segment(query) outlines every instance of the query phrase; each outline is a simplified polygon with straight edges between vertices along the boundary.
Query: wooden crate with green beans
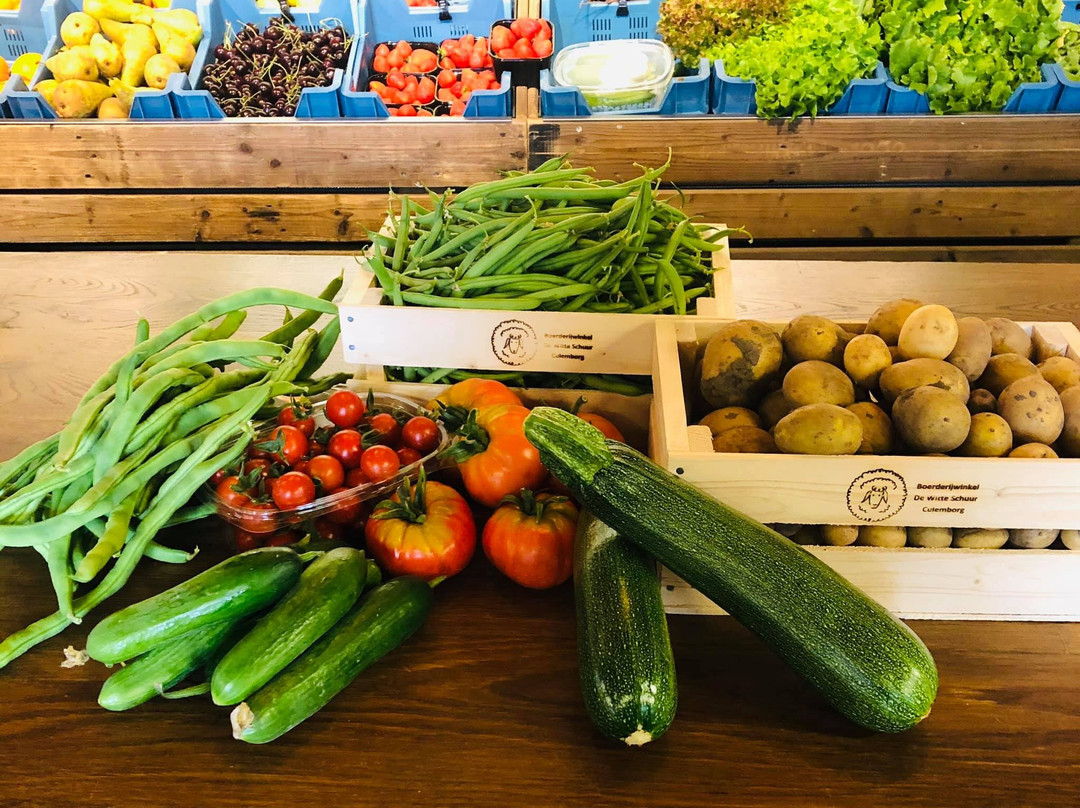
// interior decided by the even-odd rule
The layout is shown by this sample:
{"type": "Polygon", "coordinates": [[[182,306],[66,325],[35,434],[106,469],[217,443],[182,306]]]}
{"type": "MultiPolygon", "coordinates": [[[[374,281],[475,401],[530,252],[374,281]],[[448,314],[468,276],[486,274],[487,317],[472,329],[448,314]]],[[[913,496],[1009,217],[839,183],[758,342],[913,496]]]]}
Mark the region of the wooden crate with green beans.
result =
{"type": "Polygon", "coordinates": [[[677,194],[659,192],[664,167],[643,170],[639,177],[623,182],[595,179],[589,168],[574,168],[563,158],[554,158],[528,173],[512,172],[502,179],[474,185],[458,193],[430,194],[428,204],[393,196],[387,224],[378,234],[341,306],[345,359],[356,364],[392,368],[389,379],[428,383],[451,382],[478,371],[522,387],[589,387],[606,392],[632,394],[648,389],[652,347],[652,323],[657,317],[698,313],[715,317],[733,316],[717,300],[725,299],[730,265],[726,227],[694,222],[679,209],[677,194]],[[623,376],[642,376],[640,388],[623,376]],[[535,374],[555,374],[542,383],[535,374]]]}

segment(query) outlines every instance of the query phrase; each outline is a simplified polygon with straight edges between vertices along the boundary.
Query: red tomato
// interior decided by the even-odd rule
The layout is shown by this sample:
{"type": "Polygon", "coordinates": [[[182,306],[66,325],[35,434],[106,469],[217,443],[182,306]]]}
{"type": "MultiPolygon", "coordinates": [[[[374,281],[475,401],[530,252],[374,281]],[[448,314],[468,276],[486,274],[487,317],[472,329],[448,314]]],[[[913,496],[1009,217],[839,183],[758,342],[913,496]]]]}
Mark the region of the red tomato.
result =
{"type": "Polygon", "coordinates": [[[432,419],[425,416],[414,416],[402,427],[401,438],[405,446],[414,450],[422,456],[429,454],[437,449],[442,439],[438,425],[432,419]]]}
{"type": "Polygon", "coordinates": [[[269,477],[273,464],[268,458],[254,458],[248,460],[244,463],[243,470],[245,476],[250,475],[254,469],[258,469],[260,478],[264,480],[269,477]]]}
{"type": "Polygon", "coordinates": [[[540,20],[540,29],[533,37],[534,43],[538,40],[550,40],[552,37],[552,29],[550,23],[545,20],[540,20]]]}
{"type": "Polygon", "coordinates": [[[295,464],[290,470],[306,474],[310,476],[309,470],[310,468],[310,460],[306,459],[295,464]]]}
{"type": "Polygon", "coordinates": [[[344,468],[338,459],[330,455],[318,455],[308,462],[307,474],[320,485],[324,491],[340,488],[344,484],[345,478],[344,468]]]}
{"type": "Polygon", "coordinates": [[[451,104],[449,112],[449,116],[464,116],[466,109],[466,102],[462,100],[454,100],[451,104]]]}
{"type": "Polygon", "coordinates": [[[497,54],[500,59],[513,59],[518,58],[514,51],[512,47],[507,47],[497,51],[497,54]]]}
{"type": "Polygon", "coordinates": [[[373,60],[372,65],[372,70],[377,73],[387,73],[390,69],[389,57],[384,55],[376,55],[373,60]]]}
{"type": "Polygon", "coordinates": [[[389,479],[396,475],[400,467],[400,461],[395,451],[388,446],[376,445],[365,450],[361,456],[360,467],[368,479],[373,482],[382,482],[389,479]]]}
{"type": "Polygon", "coordinates": [[[264,441],[260,448],[266,451],[273,460],[291,466],[304,458],[308,449],[308,440],[300,430],[294,426],[285,425],[276,427],[271,431],[268,441],[264,441]]]}
{"type": "Polygon", "coordinates": [[[282,510],[296,508],[310,503],[315,500],[316,492],[315,485],[311,477],[299,472],[291,471],[273,480],[271,487],[271,493],[275,504],[282,510]]]}
{"type": "MultiPolygon", "coordinates": [[[[399,105],[407,105],[413,103],[414,97],[412,93],[407,89],[395,92],[393,98],[393,102],[399,105]]],[[[404,114],[399,109],[399,115],[404,114]]]]}
{"type": "Polygon", "coordinates": [[[344,542],[347,540],[347,534],[343,526],[336,523],[325,517],[319,517],[314,522],[314,527],[318,537],[324,540],[344,542]]]}
{"type": "Polygon", "coordinates": [[[434,113],[431,110],[423,108],[419,108],[417,111],[417,117],[434,117],[434,113]]]}
{"type": "Polygon", "coordinates": [[[390,51],[389,47],[385,42],[377,46],[375,50],[375,56],[387,56],[390,51]]]}
{"type": "Polygon", "coordinates": [[[482,541],[485,554],[502,573],[521,585],[536,589],[546,589],[563,583],[571,576],[573,569],[573,546],[578,513],[577,508],[567,498],[544,493],[535,495],[526,489],[519,496],[497,508],[483,528],[482,541]]]}
{"type": "Polygon", "coordinates": [[[277,420],[278,425],[290,425],[296,427],[306,438],[311,438],[315,430],[315,421],[311,416],[312,408],[301,403],[294,403],[284,408],[278,413],[277,420]]]}
{"type": "Polygon", "coordinates": [[[472,378],[455,384],[427,405],[427,409],[431,410],[452,406],[460,407],[467,410],[487,407],[497,404],[521,404],[520,398],[501,382],[482,378],[472,378]]]}
{"type": "Polygon", "coordinates": [[[369,424],[370,428],[379,434],[379,442],[391,445],[401,440],[402,430],[394,416],[388,413],[378,413],[371,417],[369,424]]]}
{"type": "MultiPolygon", "coordinates": [[[[328,420],[335,425],[344,429],[355,427],[362,419],[366,411],[366,407],[362,398],[354,392],[349,390],[339,390],[331,395],[326,401],[324,413],[328,420]]],[[[398,75],[402,85],[396,88],[401,90],[404,86],[404,76],[398,75]]]]}
{"type": "Polygon", "coordinates": [[[457,80],[455,73],[451,70],[444,69],[438,74],[437,81],[439,88],[447,88],[452,87],[457,80]]]}
{"type": "Polygon", "coordinates": [[[476,42],[476,37],[471,34],[466,34],[460,38],[459,43],[462,48],[471,50],[474,46],[476,42]]]}
{"type": "Polygon", "coordinates": [[[475,69],[485,68],[486,62],[485,54],[476,52],[475,51],[470,54],[468,62],[468,67],[475,69]]]}
{"type": "Polygon", "coordinates": [[[220,483],[228,474],[227,469],[220,469],[212,474],[208,482],[216,488],[220,483]]]}
{"type": "Polygon", "coordinates": [[[326,444],[316,441],[309,441],[309,450],[308,452],[310,458],[321,454],[326,454],[326,444]]]}
{"type": "Polygon", "coordinates": [[[296,543],[302,539],[302,535],[295,531],[289,530],[284,530],[270,536],[265,542],[265,546],[270,547],[288,546],[296,543]]]}
{"type": "Polygon", "coordinates": [[[523,38],[518,40],[513,46],[513,50],[517,58],[521,58],[525,59],[530,58],[535,58],[536,55],[531,45],[529,40],[523,38]]]}
{"type": "MultiPolygon", "coordinates": [[[[404,74],[397,70],[392,70],[387,74],[386,81],[387,86],[396,90],[402,90],[406,87],[406,82],[404,74]]],[[[331,396],[331,400],[337,393],[336,393],[331,396]]],[[[340,393],[351,391],[338,391],[340,393]]]]}
{"type": "Polygon", "coordinates": [[[541,463],[538,451],[525,437],[523,424],[530,411],[522,405],[502,404],[470,412],[468,419],[456,432],[464,439],[454,446],[459,468],[467,491],[478,503],[495,508],[504,496],[516,494],[525,488],[534,489],[539,487],[547,477],[547,472],[541,463]]]}
{"type": "Polygon", "coordinates": [[[398,109],[398,115],[401,117],[416,117],[417,113],[416,107],[411,104],[403,104],[398,109]]]}
{"type": "Polygon", "coordinates": [[[536,57],[543,59],[551,56],[553,49],[553,45],[550,39],[537,39],[533,41],[533,47],[536,57]]]}
{"type": "Polygon", "coordinates": [[[398,117],[398,107],[388,107],[388,115],[392,117],[398,117]]]}
{"type": "Polygon", "coordinates": [[[403,55],[398,51],[394,49],[387,57],[387,64],[392,68],[397,68],[399,69],[403,67],[406,60],[404,55],[403,55]]]}
{"type": "MultiPolygon", "coordinates": [[[[347,526],[355,524],[360,521],[364,514],[364,505],[363,501],[357,501],[336,505],[333,510],[326,514],[325,518],[338,525],[347,526]]],[[[348,489],[340,488],[326,493],[333,496],[348,489]]]]}
{"type": "Polygon", "coordinates": [[[364,529],[368,552],[389,576],[412,574],[428,580],[438,577],[455,575],[466,566],[474,554],[476,542],[476,528],[470,507],[462,496],[448,485],[426,480],[422,473],[413,491],[406,481],[392,498],[379,503],[364,529]]]}
{"type": "MultiPolygon", "coordinates": [[[[532,39],[541,29],[541,23],[538,19],[530,18],[522,18],[515,21],[518,25],[516,33],[520,36],[527,39],[532,39]]],[[[513,29],[513,25],[510,27],[513,29]]]]}
{"type": "Polygon", "coordinates": [[[366,484],[370,482],[362,468],[357,467],[348,471],[345,478],[345,487],[350,488],[354,488],[366,484]]]}
{"type": "Polygon", "coordinates": [[[422,460],[423,456],[418,451],[406,446],[397,450],[397,454],[400,462],[401,467],[406,467],[422,460]]]}
{"type": "Polygon", "coordinates": [[[511,22],[510,29],[513,34],[517,37],[521,37],[524,35],[522,29],[522,19],[516,19],[511,22]]]}
{"type": "Polygon", "coordinates": [[[237,552],[246,552],[250,550],[255,549],[262,545],[262,537],[234,526],[233,531],[234,545],[237,552]]]}
{"type": "Polygon", "coordinates": [[[445,56],[439,60],[438,66],[443,69],[454,69],[456,66],[451,58],[447,56],[445,56]]]}
{"type": "Polygon", "coordinates": [[[411,71],[419,73],[428,73],[434,71],[438,66],[438,56],[434,53],[425,49],[414,51],[407,65],[411,71]]]}
{"type": "Polygon", "coordinates": [[[621,432],[607,419],[595,413],[584,413],[580,412],[576,415],[581,419],[594,426],[603,434],[605,438],[625,443],[625,439],[621,432]]]}
{"type": "Polygon", "coordinates": [[[352,469],[359,466],[363,448],[362,436],[355,429],[343,429],[332,436],[327,445],[328,452],[339,460],[346,469],[352,469]]]}
{"type": "Polygon", "coordinates": [[[240,528],[251,533],[264,534],[277,530],[276,507],[271,503],[267,502],[249,502],[241,508],[237,516],[240,528]]]}
{"type": "Polygon", "coordinates": [[[369,91],[374,92],[381,96],[385,93],[388,88],[383,82],[373,80],[369,82],[369,91]]]}
{"type": "Polygon", "coordinates": [[[399,40],[394,49],[396,51],[407,57],[413,53],[413,49],[410,43],[404,40],[399,40]]]}
{"type": "Polygon", "coordinates": [[[216,490],[217,497],[224,503],[233,508],[243,508],[248,506],[251,502],[250,498],[247,494],[235,489],[239,482],[239,478],[235,475],[231,475],[223,478],[218,484],[216,490]]]}
{"type": "Polygon", "coordinates": [[[417,90],[416,99],[419,103],[424,104],[430,103],[435,99],[436,86],[435,82],[429,77],[424,77],[419,83],[417,90]]]}

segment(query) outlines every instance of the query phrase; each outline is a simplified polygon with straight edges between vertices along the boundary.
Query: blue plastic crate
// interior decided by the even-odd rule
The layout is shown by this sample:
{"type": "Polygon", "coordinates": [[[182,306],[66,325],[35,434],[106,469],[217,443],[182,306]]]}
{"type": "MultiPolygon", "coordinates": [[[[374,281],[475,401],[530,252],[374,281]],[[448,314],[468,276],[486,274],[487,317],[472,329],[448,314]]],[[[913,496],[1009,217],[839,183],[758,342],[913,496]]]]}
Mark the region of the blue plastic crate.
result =
{"type": "MultiPolygon", "coordinates": [[[[226,117],[219,104],[208,91],[201,88],[204,68],[213,61],[213,49],[223,42],[227,31],[237,32],[248,22],[264,28],[271,18],[282,15],[279,7],[260,7],[252,0],[199,0],[201,13],[205,13],[204,34],[190,72],[191,79],[185,75],[178,75],[171,78],[166,90],[171,95],[177,118],[188,120],[203,120],[222,119],[226,117]]],[[[305,31],[336,27],[339,23],[353,40],[350,55],[359,47],[357,6],[352,0],[315,0],[290,9],[296,26],[305,31]]],[[[339,70],[328,87],[304,88],[297,105],[296,118],[312,119],[341,118],[339,94],[344,72],[339,70]]]]}
{"type": "Polygon", "coordinates": [[[1076,0],[1065,0],[1064,7],[1061,19],[1065,22],[1069,23],[1080,24],[1080,3],[1076,0]]]}
{"type": "MultiPolygon", "coordinates": [[[[60,27],[67,15],[82,8],[81,0],[46,0],[41,10],[48,42],[44,47],[42,62],[31,81],[32,86],[45,79],[51,78],[52,74],[45,65],[45,61],[60,50],[63,44],[59,34],[60,27]]],[[[164,90],[142,89],[136,93],[130,113],[131,119],[167,119],[175,117],[168,87],[164,90]]],[[[58,116],[37,92],[23,90],[10,92],[8,107],[12,117],[24,120],[55,120],[58,116]]],[[[173,0],[171,8],[198,11],[196,7],[197,0],[173,0]]],[[[178,74],[169,79],[186,78],[185,74],[178,74]]],[[[205,32],[205,22],[200,14],[200,19],[203,23],[205,32]]],[[[206,4],[210,0],[200,0],[206,4]]]]}
{"type": "MultiPolygon", "coordinates": [[[[871,77],[852,80],[841,97],[828,109],[819,114],[823,115],[880,115],[885,109],[888,93],[887,83],[888,75],[882,63],[878,62],[871,77]]],[[[712,106],[714,114],[730,116],[756,115],[756,80],[730,76],[725,70],[722,60],[715,62],[712,95],[712,106]]]]}
{"type": "MultiPolygon", "coordinates": [[[[352,81],[345,82],[340,92],[342,112],[345,118],[360,119],[390,118],[387,107],[378,94],[365,90],[371,73],[369,67],[378,43],[403,40],[441,43],[446,39],[467,35],[488,36],[493,23],[500,19],[513,17],[513,0],[472,0],[468,3],[449,4],[449,19],[443,20],[441,10],[436,7],[408,7],[404,0],[359,0],[359,14],[357,46],[353,48],[347,73],[352,81]]],[[[470,97],[463,115],[467,118],[505,118],[511,115],[511,72],[503,71],[499,76],[500,89],[475,91],[470,97]]]]}
{"type": "MultiPolygon", "coordinates": [[[[49,40],[41,6],[32,0],[23,0],[19,9],[14,11],[0,11],[0,56],[10,64],[26,53],[43,53],[49,40]]],[[[25,85],[19,77],[13,76],[6,83],[0,94],[0,119],[11,116],[8,107],[8,97],[14,92],[25,92],[25,85]]]]}
{"type": "Polygon", "coordinates": [[[1060,91],[1055,108],[1059,112],[1070,112],[1075,113],[1080,112],[1080,81],[1069,79],[1061,65],[1056,64],[1051,67],[1060,86],[1060,91]]]}
{"type": "MultiPolygon", "coordinates": [[[[1001,112],[1024,114],[1053,112],[1061,90],[1061,86],[1055,74],[1055,65],[1045,64],[1041,66],[1042,81],[1022,83],[1014,92],[1001,112]]],[[[891,74],[887,83],[889,91],[885,110],[886,114],[930,114],[931,110],[925,94],[899,84],[892,80],[891,74]]]]}
{"type": "MultiPolygon", "coordinates": [[[[660,0],[630,0],[622,5],[612,2],[589,2],[585,0],[542,0],[540,16],[552,22],[554,51],[553,60],[560,49],[579,43],[625,39],[656,39],[659,19],[660,0]]],[[[651,107],[628,111],[657,113],[663,115],[703,115],[709,112],[711,77],[711,64],[703,58],[694,74],[675,78],[670,84],[659,108],[651,107]]],[[[541,114],[546,117],[581,117],[593,114],[578,87],[557,86],[549,69],[540,73],[540,94],[541,114]]]]}

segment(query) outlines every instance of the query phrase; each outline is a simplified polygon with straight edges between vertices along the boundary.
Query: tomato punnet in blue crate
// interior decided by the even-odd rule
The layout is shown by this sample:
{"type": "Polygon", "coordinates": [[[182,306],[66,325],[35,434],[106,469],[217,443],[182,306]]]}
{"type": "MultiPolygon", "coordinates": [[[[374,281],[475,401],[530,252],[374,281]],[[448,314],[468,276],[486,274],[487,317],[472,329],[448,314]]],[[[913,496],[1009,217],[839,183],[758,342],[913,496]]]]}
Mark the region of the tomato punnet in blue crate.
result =
{"type": "Polygon", "coordinates": [[[410,117],[508,118],[512,115],[511,94],[512,77],[509,70],[499,70],[488,49],[487,38],[495,22],[512,16],[513,0],[473,0],[443,6],[414,5],[403,0],[359,0],[358,45],[353,52],[340,96],[343,117],[359,119],[410,117]]]}

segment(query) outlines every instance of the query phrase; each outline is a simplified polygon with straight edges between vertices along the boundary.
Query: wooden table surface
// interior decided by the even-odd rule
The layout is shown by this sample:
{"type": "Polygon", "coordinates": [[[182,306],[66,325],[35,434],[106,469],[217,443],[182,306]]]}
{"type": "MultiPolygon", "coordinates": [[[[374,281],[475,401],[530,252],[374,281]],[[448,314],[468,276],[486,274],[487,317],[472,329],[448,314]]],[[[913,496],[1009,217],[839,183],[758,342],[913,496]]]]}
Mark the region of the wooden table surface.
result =
{"type": "MultiPolygon", "coordinates": [[[[872,735],[848,724],[731,618],[673,617],[670,622],[681,692],[677,721],[665,737],[639,750],[606,743],[589,725],[578,691],[571,587],[536,594],[503,580],[481,556],[464,574],[440,586],[431,620],[411,641],[365,673],[317,716],[270,746],[252,747],[231,740],[227,712],[202,699],[151,703],[124,714],[107,713],[95,703],[104,667],[60,668],[63,646],[81,647],[97,615],[0,670],[0,806],[293,806],[313,801],[336,806],[891,806],[1061,806],[1080,804],[1080,625],[928,622],[913,624],[937,658],[943,684],[929,719],[902,736],[872,735]]],[[[157,329],[209,298],[254,285],[278,284],[313,292],[347,262],[339,258],[229,257],[222,266],[209,256],[0,254],[0,459],[59,426],[83,389],[129,343],[136,314],[146,314],[157,329]]],[[[981,267],[953,264],[908,267],[908,271],[763,265],[736,277],[736,292],[763,317],[776,316],[798,289],[801,310],[840,316],[904,292],[980,313],[1002,312],[1019,319],[1077,319],[1080,266],[981,267]]],[[[54,609],[43,562],[34,552],[7,549],[0,553],[0,636],[54,609]]],[[[153,594],[224,557],[224,537],[212,520],[165,537],[170,544],[198,543],[205,552],[183,569],[145,561],[113,607],[153,594]]]]}

